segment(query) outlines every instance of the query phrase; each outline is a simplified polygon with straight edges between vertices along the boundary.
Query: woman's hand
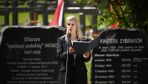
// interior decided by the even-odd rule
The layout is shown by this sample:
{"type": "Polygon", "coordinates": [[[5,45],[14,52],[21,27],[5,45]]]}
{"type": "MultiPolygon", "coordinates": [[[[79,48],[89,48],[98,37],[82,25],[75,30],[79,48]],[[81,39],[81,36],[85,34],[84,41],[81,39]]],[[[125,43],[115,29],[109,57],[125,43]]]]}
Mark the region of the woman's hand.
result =
{"type": "Polygon", "coordinates": [[[83,53],[83,57],[85,58],[89,58],[91,56],[91,52],[89,51],[87,51],[83,53]]]}
{"type": "Polygon", "coordinates": [[[69,49],[69,53],[74,53],[75,51],[75,49],[71,47],[69,49]]]}

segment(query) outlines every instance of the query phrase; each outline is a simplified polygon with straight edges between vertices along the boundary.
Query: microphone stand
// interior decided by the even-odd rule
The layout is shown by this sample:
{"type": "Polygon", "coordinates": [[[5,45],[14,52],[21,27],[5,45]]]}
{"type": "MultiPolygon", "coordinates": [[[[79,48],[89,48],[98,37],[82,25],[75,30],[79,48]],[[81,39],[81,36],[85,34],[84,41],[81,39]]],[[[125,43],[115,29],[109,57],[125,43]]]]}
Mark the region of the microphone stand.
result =
{"type": "Polygon", "coordinates": [[[67,35],[67,53],[66,62],[66,66],[65,79],[65,84],[67,84],[67,79],[68,69],[68,65],[69,53],[70,41],[70,36],[71,36],[69,32],[67,35]]]}

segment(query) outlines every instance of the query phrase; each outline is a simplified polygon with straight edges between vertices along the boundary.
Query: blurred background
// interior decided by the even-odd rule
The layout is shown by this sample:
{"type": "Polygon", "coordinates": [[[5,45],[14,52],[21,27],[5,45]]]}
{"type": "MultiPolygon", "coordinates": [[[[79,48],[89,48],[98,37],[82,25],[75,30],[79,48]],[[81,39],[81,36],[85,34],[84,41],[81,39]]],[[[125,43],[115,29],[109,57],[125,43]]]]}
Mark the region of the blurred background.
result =
{"type": "MultiPolygon", "coordinates": [[[[88,35],[89,33],[93,33],[95,34],[100,30],[108,28],[138,28],[148,32],[148,12],[147,8],[148,1],[146,0],[63,0],[64,2],[62,21],[62,25],[64,28],[64,21],[66,16],[72,14],[72,15],[76,15],[80,20],[81,24],[81,28],[84,34],[88,35]]],[[[0,0],[0,29],[5,26],[8,25],[40,25],[49,26],[49,24],[53,18],[55,10],[56,10],[58,4],[58,0],[0,0]]]]}

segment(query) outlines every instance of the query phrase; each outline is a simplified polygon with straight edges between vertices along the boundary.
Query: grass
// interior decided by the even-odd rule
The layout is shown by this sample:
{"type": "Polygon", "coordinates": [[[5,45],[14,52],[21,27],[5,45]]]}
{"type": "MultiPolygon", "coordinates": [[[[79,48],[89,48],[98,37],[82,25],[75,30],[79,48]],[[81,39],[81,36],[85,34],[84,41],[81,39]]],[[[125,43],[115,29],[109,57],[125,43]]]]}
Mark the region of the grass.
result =
{"type": "Polygon", "coordinates": [[[89,84],[91,84],[91,59],[90,61],[86,63],[87,71],[88,83],[89,84]]]}

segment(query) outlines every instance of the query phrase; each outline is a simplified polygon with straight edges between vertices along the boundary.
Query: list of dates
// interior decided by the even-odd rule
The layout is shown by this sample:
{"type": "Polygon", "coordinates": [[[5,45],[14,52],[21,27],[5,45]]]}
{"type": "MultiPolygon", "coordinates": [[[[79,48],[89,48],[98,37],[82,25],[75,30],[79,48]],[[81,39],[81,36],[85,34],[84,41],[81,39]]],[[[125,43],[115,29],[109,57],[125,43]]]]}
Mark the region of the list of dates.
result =
{"type": "Polygon", "coordinates": [[[115,38],[110,39],[102,38],[98,41],[99,43],[99,45],[95,48],[93,52],[92,69],[92,84],[147,84],[148,72],[147,73],[148,67],[148,57],[145,55],[147,55],[145,43],[143,38],[123,38],[113,39],[115,38]]]}

